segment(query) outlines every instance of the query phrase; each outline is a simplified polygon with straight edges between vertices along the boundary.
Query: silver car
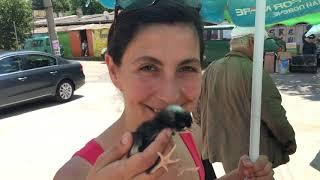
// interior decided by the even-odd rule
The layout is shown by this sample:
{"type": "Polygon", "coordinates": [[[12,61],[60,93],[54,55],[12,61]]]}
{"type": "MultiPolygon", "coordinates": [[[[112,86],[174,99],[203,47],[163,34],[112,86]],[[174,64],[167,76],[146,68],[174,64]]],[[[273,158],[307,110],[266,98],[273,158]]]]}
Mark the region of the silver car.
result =
{"type": "Polygon", "coordinates": [[[17,51],[13,52],[0,52],[0,108],[23,102],[24,102],[47,96],[54,96],[58,102],[67,102],[72,98],[74,91],[82,86],[85,82],[85,77],[82,66],[79,62],[67,60],[60,57],[57,57],[47,53],[32,51],[17,51]]]}

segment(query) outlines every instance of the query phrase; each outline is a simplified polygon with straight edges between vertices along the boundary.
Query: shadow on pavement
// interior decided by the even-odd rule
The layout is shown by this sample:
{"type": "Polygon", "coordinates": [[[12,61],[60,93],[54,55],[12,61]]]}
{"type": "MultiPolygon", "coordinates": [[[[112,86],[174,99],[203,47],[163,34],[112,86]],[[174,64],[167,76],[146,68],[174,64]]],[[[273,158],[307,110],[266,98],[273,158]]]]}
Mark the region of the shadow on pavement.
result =
{"type": "Polygon", "coordinates": [[[318,72],[317,74],[303,73],[292,73],[283,75],[279,74],[273,74],[271,75],[277,85],[278,89],[282,92],[286,94],[294,96],[297,95],[301,96],[304,98],[314,101],[320,101],[320,73],[318,72]]]}
{"type": "MultiPolygon", "coordinates": [[[[14,105],[11,107],[0,109],[0,120],[3,119],[30,112],[35,111],[37,110],[51,107],[60,105],[62,104],[57,102],[52,98],[41,98],[43,99],[36,100],[29,102],[24,103],[16,105],[14,105]]],[[[74,95],[71,101],[74,101],[83,97],[82,95],[74,95]]]]}

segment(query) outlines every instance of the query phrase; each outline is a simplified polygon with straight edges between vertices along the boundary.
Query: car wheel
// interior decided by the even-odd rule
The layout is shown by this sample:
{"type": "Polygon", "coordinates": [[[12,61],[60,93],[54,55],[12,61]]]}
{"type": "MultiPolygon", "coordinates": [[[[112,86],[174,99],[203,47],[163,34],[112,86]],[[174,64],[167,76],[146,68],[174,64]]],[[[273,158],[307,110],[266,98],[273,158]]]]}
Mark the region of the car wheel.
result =
{"type": "Polygon", "coordinates": [[[71,81],[68,80],[64,80],[60,82],[57,87],[56,95],[56,99],[57,101],[62,103],[70,101],[74,93],[74,87],[71,81]]]}

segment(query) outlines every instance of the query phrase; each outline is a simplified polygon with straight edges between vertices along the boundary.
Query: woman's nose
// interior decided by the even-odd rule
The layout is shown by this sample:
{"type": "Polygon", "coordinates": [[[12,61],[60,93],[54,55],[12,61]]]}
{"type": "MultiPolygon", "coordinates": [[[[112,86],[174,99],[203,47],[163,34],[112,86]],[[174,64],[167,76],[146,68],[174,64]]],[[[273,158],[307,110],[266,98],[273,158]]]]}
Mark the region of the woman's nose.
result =
{"type": "Polygon", "coordinates": [[[159,84],[159,88],[157,93],[159,98],[160,99],[165,103],[168,105],[175,104],[179,104],[179,101],[181,94],[179,82],[178,82],[174,79],[165,79],[167,80],[163,80],[161,84],[159,84]]]}

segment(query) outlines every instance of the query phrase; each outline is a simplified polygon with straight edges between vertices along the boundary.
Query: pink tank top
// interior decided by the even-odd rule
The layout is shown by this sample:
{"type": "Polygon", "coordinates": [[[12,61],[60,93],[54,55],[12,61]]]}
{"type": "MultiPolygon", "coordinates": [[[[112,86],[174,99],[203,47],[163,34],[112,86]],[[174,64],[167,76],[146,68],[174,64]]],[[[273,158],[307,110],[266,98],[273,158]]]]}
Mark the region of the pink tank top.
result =
{"type": "MultiPolygon", "coordinates": [[[[197,167],[199,167],[198,171],[200,180],[205,180],[205,172],[204,167],[202,163],[201,157],[198,150],[191,133],[187,132],[185,133],[181,133],[179,134],[183,141],[187,147],[197,167]]],[[[100,145],[93,139],[87,143],[84,147],[73,155],[74,156],[78,156],[88,161],[91,165],[95,164],[95,163],[97,159],[104,151],[100,145]]]]}

